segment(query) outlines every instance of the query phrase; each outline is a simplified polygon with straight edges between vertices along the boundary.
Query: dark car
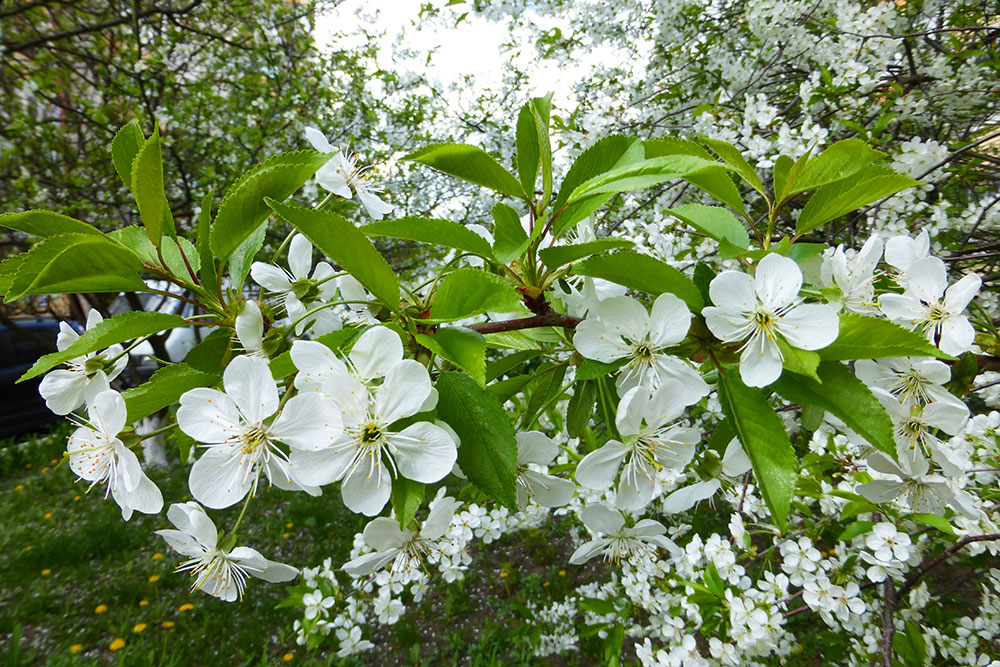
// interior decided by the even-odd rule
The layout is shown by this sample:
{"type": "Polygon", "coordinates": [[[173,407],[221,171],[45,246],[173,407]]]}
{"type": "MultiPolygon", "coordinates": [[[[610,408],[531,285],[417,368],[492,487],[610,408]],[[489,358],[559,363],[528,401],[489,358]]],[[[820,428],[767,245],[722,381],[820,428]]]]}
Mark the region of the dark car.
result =
{"type": "Polygon", "coordinates": [[[56,350],[56,340],[59,330],[59,321],[49,318],[20,318],[12,320],[14,327],[0,326],[0,437],[12,436],[32,430],[62,418],[50,412],[37,390],[42,377],[16,384],[16,380],[30,368],[38,358],[56,350]]]}

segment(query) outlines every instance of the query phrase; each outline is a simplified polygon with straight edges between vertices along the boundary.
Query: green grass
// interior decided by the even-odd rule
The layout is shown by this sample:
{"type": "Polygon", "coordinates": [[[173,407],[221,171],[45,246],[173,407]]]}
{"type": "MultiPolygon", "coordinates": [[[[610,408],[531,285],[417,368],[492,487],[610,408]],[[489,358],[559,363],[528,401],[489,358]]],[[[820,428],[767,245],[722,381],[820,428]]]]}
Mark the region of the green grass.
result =
{"type": "MultiPolygon", "coordinates": [[[[60,462],[69,426],[63,423],[50,435],[0,442],[0,616],[0,665],[193,665],[359,664],[337,660],[335,640],[312,655],[296,645],[290,628],[302,610],[275,607],[287,594],[287,587],[251,579],[242,602],[228,604],[189,588],[189,576],[173,571],[180,559],[153,531],[171,526],[164,515],[150,516],[136,513],[130,522],[122,522],[119,507],[96,486],[91,492],[60,462]],[[124,648],[111,650],[113,640],[124,639],[124,648]]],[[[373,625],[375,649],[361,656],[364,664],[438,665],[508,665],[553,663],[533,658],[527,643],[526,605],[560,599],[582,582],[594,580],[603,566],[565,568],[569,543],[557,528],[554,534],[530,531],[478,548],[474,567],[460,583],[437,582],[421,603],[412,604],[395,626],[373,625]]],[[[269,558],[299,566],[318,565],[326,556],[341,564],[348,559],[353,536],[368,520],[345,510],[335,489],[319,498],[266,489],[252,505],[240,531],[249,544],[269,558]]],[[[168,503],[186,500],[187,465],[148,470],[168,503]]],[[[232,527],[240,506],[211,514],[219,526],[232,527]]],[[[600,664],[573,654],[557,664],[600,664]]]]}

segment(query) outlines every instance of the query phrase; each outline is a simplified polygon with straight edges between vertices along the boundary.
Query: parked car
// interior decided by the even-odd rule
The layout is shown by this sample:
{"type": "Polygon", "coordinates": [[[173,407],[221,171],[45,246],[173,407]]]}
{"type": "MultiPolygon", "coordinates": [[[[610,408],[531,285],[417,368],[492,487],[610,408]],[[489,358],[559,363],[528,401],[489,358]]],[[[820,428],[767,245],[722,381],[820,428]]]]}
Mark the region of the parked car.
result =
{"type": "MultiPolygon", "coordinates": [[[[38,391],[40,377],[19,384],[15,381],[30,368],[38,358],[56,350],[55,342],[59,329],[59,321],[51,318],[19,318],[12,320],[14,327],[0,325],[0,438],[20,434],[61,419],[47,408],[38,391]]],[[[79,331],[83,330],[77,325],[71,323],[79,331]]]]}

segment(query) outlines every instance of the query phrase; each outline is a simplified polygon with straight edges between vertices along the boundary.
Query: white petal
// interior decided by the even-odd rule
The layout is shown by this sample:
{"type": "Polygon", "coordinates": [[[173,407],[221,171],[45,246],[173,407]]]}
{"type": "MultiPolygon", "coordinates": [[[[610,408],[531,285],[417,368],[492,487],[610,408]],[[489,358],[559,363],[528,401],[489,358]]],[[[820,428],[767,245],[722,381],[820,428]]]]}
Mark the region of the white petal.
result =
{"type": "Polygon", "coordinates": [[[444,536],[448,529],[456,511],[461,506],[460,502],[450,497],[444,497],[437,501],[432,508],[420,530],[420,534],[424,539],[433,540],[437,540],[444,536]]]}
{"type": "Polygon", "coordinates": [[[720,309],[736,313],[752,312],[757,304],[757,299],[753,289],[753,277],[738,271],[727,270],[716,276],[711,282],[709,288],[709,295],[713,303],[720,309]]]}
{"type": "Polygon", "coordinates": [[[347,374],[346,365],[324,344],[314,341],[295,340],[292,345],[290,353],[293,363],[299,371],[295,379],[295,385],[300,391],[317,390],[321,387],[325,378],[331,375],[343,376],[347,374]]]}
{"type": "Polygon", "coordinates": [[[939,347],[942,351],[953,356],[958,356],[969,350],[975,341],[975,329],[964,316],[952,316],[947,318],[941,323],[939,347]]]}
{"type": "Polygon", "coordinates": [[[969,303],[975,296],[981,288],[982,280],[977,274],[968,274],[952,285],[945,291],[944,304],[945,309],[951,313],[960,313],[965,310],[969,303]]]}
{"type": "Polygon", "coordinates": [[[642,427],[642,421],[648,412],[647,407],[650,401],[650,391],[642,386],[637,386],[624,393],[619,403],[616,416],[616,427],[623,436],[629,436],[638,434],[642,427]]]}
{"type": "Polygon", "coordinates": [[[664,293],[655,300],[650,316],[650,341],[661,346],[670,346],[678,343],[685,338],[690,327],[691,313],[683,301],[671,293],[664,293]]]}
{"type": "Polygon", "coordinates": [[[653,470],[644,461],[633,454],[632,458],[626,462],[618,484],[615,507],[629,511],[637,511],[645,507],[653,498],[660,484],[652,477],[653,470]]]}
{"type": "Polygon", "coordinates": [[[248,547],[237,547],[228,554],[229,558],[244,568],[248,573],[257,578],[274,583],[290,581],[296,577],[298,573],[297,569],[288,565],[268,560],[255,550],[248,547]]]}
{"type": "Polygon", "coordinates": [[[839,331],[839,319],[836,312],[831,307],[821,304],[805,304],[793,308],[776,323],[776,329],[783,336],[795,347],[805,350],[816,350],[828,346],[837,338],[839,331]]]}
{"type": "Polygon", "coordinates": [[[702,309],[702,314],[709,329],[714,335],[724,342],[734,342],[746,339],[752,330],[750,326],[751,320],[743,313],[748,311],[739,311],[709,306],[702,309]]]}
{"type": "Polygon", "coordinates": [[[262,341],[263,337],[263,318],[256,301],[248,301],[235,320],[235,329],[237,337],[245,350],[252,352],[263,353],[262,341]]]}
{"type": "Polygon", "coordinates": [[[383,216],[391,212],[394,207],[386,203],[374,194],[366,191],[359,187],[358,192],[358,196],[361,203],[370,216],[375,220],[381,220],[383,216]]]}
{"type": "Polygon", "coordinates": [[[352,511],[369,516],[375,516],[380,513],[388,501],[391,491],[391,474],[380,462],[374,466],[371,477],[368,476],[369,470],[366,466],[360,466],[352,470],[342,482],[342,496],[345,506],[352,511]]]}
{"type": "Polygon", "coordinates": [[[305,450],[314,450],[330,448],[343,431],[340,411],[331,400],[318,393],[297,395],[289,400],[269,429],[269,436],[294,448],[305,450]]]}
{"type": "Polygon", "coordinates": [[[876,480],[857,487],[856,492],[871,502],[879,504],[891,502],[898,496],[902,489],[902,484],[898,482],[886,480],[876,480]]]}
{"type": "Polygon", "coordinates": [[[109,436],[113,437],[124,429],[126,422],[126,408],[125,401],[119,393],[112,390],[108,390],[99,394],[95,397],[89,412],[91,421],[100,431],[109,436]]]}
{"type": "Polygon", "coordinates": [[[721,487],[719,480],[713,479],[686,486],[673,492],[663,501],[663,511],[667,513],[677,513],[689,510],[699,502],[707,499],[714,495],[721,487]]]}
{"type": "Polygon", "coordinates": [[[279,404],[277,387],[266,360],[256,357],[239,356],[230,362],[223,375],[223,382],[227,395],[232,398],[240,412],[251,425],[258,426],[267,418],[277,411],[279,404]]]}
{"type": "Polygon", "coordinates": [[[586,319],[577,326],[573,339],[574,346],[584,357],[605,363],[627,357],[631,354],[632,348],[611,328],[598,320],[586,319]]]}
{"type": "Polygon", "coordinates": [[[744,474],[752,469],[752,465],[740,442],[737,438],[733,438],[729,443],[722,459],[722,465],[723,473],[731,477],[736,477],[744,474]]]}
{"type": "Polygon", "coordinates": [[[585,543],[578,548],[572,555],[569,560],[570,564],[578,565],[586,562],[603,551],[606,546],[611,543],[609,539],[597,539],[585,543]]]}
{"type": "Polygon", "coordinates": [[[192,500],[184,503],[173,503],[167,511],[167,518],[182,532],[190,536],[207,550],[215,549],[217,542],[218,533],[215,525],[201,506],[192,500]]]}
{"type": "Polygon", "coordinates": [[[457,458],[457,448],[454,441],[446,431],[428,422],[419,422],[409,426],[399,433],[386,436],[387,443],[397,451],[395,461],[400,474],[408,479],[423,483],[437,482],[450,472],[457,458]]]}
{"type": "Polygon", "coordinates": [[[306,138],[315,149],[320,152],[334,152],[335,150],[323,133],[317,129],[311,127],[307,127],[304,129],[306,138]]]}
{"type": "Polygon", "coordinates": [[[702,396],[700,391],[693,391],[678,380],[668,379],[662,381],[659,388],[652,395],[645,408],[644,416],[646,424],[652,428],[657,428],[676,419],[681,416],[687,407],[698,402],[702,396]]]}
{"type": "Polygon", "coordinates": [[[642,519],[636,523],[634,527],[625,530],[626,533],[633,536],[645,538],[665,534],[667,529],[658,521],[651,519],[642,519]]]}
{"type": "Polygon", "coordinates": [[[778,308],[790,304],[798,294],[802,283],[802,273],[795,260],[773,253],[763,258],[757,265],[754,280],[754,290],[761,302],[772,309],[778,308]]]}
{"type": "Polygon", "coordinates": [[[296,234],[293,238],[289,246],[288,259],[289,267],[292,275],[296,281],[308,278],[312,267],[313,245],[303,234],[296,234]]]}
{"type": "Polygon", "coordinates": [[[181,397],[177,417],[178,425],[182,431],[199,442],[211,444],[223,443],[239,438],[244,431],[236,405],[230,397],[217,390],[205,388],[197,388],[184,393],[181,397]]]}
{"type": "Polygon", "coordinates": [[[401,530],[396,519],[384,517],[379,517],[368,523],[363,532],[365,542],[376,551],[385,551],[393,548],[398,549],[412,536],[412,532],[401,530]]]}
{"type": "Polygon", "coordinates": [[[244,498],[253,486],[256,474],[252,470],[253,465],[250,458],[227,452],[228,448],[211,448],[198,459],[191,468],[188,485],[192,495],[198,501],[209,508],[220,509],[232,506],[244,498]]]}
{"type": "Polygon", "coordinates": [[[894,322],[901,323],[912,327],[916,321],[922,319],[926,310],[919,301],[909,296],[897,294],[884,294],[879,297],[879,307],[883,315],[894,322]]]}
{"type": "Polygon", "coordinates": [[[551,439],[538,431],[529,431],[527,432],[517,432],[516,437],[518,448],[517,463],[522,465],[532,463],[544,466],[549,464],[559,452],[559,446],[551,439]]]}
{"type": "Polygon", "coordinates": [[[303,484],[313,486],[321,486],[329,484],[343,476],[348,469],[356,453],[356,447],[349,444],[343,439],[329,449],[311,451],[292,449],[290,453],[289,468],[295,480],[303,484]]]}
{"type": "Polygon", "coordinates": [[[604,446],[588,454],[581,460],[576,469],[575,476],[578,483],[587,488],[601,490],[608,488],[614,480],[617,475],[621,461],[629,450],[627,446],[616,440],[609,440],[604,446]]]}
{"type": "Polygon", "coordinates": [[[906,274],[906,290],[907,294],[927,303],[937,303],[944,293],[947,286],[947,270],[943,261],[936,257],[926,257],[913,262],[906,274]]]}
{"type": "Polygon", "coordinates": [[[607,328],[632,341],[644,340],[649,332],[650,324],[650,317],[645,308],[637,301],[629,297],[622,296],[609,298],[601,302],[599,309],[600,320],[607,328]]]}
{"type": "Polygon", "coordinates": [[[56,344],[58,351],[63,351],[69,348],[79,338],[79,334],[66,322],[59,322],[59,331],[57,335],[56,344]]]}
{"type": "Polygon", "coordinates": [[[396,557],[399,551],[398,549],[392,549],[387,551],[370,553],[361,556],[346,563],[342,568],[346,572],[351,576],[356,578],[368,575],[382,568],[396,557]]]}
{"type": "Polygon", "coordinates": [[[349,354],[349,358],[353,366],[355,374],[366,382],[376,378],[383,377],[403,359],[403,349],[402,342],[398,334],[388,328],[379,326],[367,330],[360,336],[349,354]]]}
{"type": "Polygon", "coordinates": [[[164,538],[171,548],[185,556],[190,557],[200,557],[205,553],[205,549],[193,539],[191,535],[181,531],[165,529],[154,532],[164,538]]]}
{"type": "Polygon", "coordinates": [[[68,414],[83,404],[88,380],[82,373],[66,370],[58,369],[50,372],[43,378],[39,385],[39,392],[49,409],[57,415],[64,415],[68,414]]]}
{"type": "Polygon", "coordinates": [[[576,486],[569,480],[563,479],[529,470],[525,470],[520,473],[520,478],[531,492],[531,496],[538,505],[551,508],[560,507],[568,503],[573,496],[576,486]]]}
{"type": "Polygon", "coordinates": [[[429,375],[426,368],[416,360],[408,359],[399,362],[389,370],[382,385],[375,390],[375,410],[385,425],[391,424],[399,419],[417,414],[432,389],[429,375]]]}
{"type": "Polygon", "coordinates": [[[580,513],[580,517],[587,528],[594,532],[602,534],[613,535],[619,533],[625,524],[625,520],[621,513],[604,504],[592,504],[584,508],[580,513]]]}
{"type": "Polygon", "coordinates": [[[763,387],[769,385],[780,377],[782,370],[782,358],[777,344],[761,333],[757,333],[751,343],[741,352],[740,365],[740,374],[743,381],[748,387],[763,387]]]}
{"type": "Polygon", "coordinates": [[[69,468],[82,479],[93,482],[105,480],[108,475],[112,461],[113,451],[102,437],[93,430],[86,427],[80,427],[70,437],[67,444],[67,452],[69,456],[69,468]]]}
{"type": "Polygon", "coordinates": [[[926,422],[935,428],[939,428],[949,435],[957,435],[967,423],[969,415],[969,408],[963,404],[959,404],[952,402],[935,402],[924,407],[923,418],[926,422]]]}
{"type": "Polygon", "coordinates": [[[254,281],[268,290],[274,292],[287,292],[291,290],[291,283],[287,274],[281,269],[272,265],[260,262],[254,262],[251,266],[250,274],[254,281]]]}
{"type": "Polygon", "coordinates": [[[94,328],[99,324],[103,323],[103,317],[100,312],[96,309],[91,309],[88,313],[86,323],[86,330],[90,330],[94,328]]]}
{"type": "Polygon", "coordinates": [[[122,508],[123,518],[127,521],[133,510],[148,514],[157,514],[162,510],[163,504],[162,494],[156,485],[144,474],[140,472],[135,489],[122,492],[114,498],[122,508]],[[126,508],[128,508],[128,517],[126,517],[126,508]]]}

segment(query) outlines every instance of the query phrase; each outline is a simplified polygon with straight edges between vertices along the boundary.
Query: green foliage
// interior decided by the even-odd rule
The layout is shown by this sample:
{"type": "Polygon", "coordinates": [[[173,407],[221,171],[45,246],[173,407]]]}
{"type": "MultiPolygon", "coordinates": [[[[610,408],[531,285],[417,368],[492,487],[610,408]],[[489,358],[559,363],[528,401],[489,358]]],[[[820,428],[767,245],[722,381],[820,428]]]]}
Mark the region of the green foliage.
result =
{"type": "Polygon", "coordinates": [[[623,251],[594,257],[573,265],[573,274],[605,279],[653,295],[657,295],[667,292],[674,294],[683,300],[693,310],[701,311],[702,305],[701,295],[693,281],[678,270],[651,256],[632,251],[623,251]]]}
{"type": "Polygon", "coordinates": [[[166,234],[172,238],[176,237],[173,219],[164,190],[164,179],[159,132],[158,127],[144,143],[131,163],[131,174],[128,184],[133,192],[140,215],[150,240],[156,248],[160,248],[162,235],[166,234]]]}
{"type": "Polygon", "coordinates": [[[518,215],[512,208],[503,204],[497,204],[491,210],[491,214],[494,220],[494,227],[493,234],[494,238],[493,253],[500,263],[509,263],[523,254],[529,245],[530,240],[523,228],[518,215]]]}
{"type": "Polygon", "coordinates": [[[100,230],[86,223],[55,212],[44,210],[30,210],[25,212],[0,214],[0,226],[26,233],[33,236],[48,237],[63,234],[80,234],[101,235],[100,230]]]}
{"type": "Polygon", "coordinates": [[[607,238],[578,244],[547,247],[539,251],[539,258],[549,269],[553,270],[588,256],[603,253],[614,249],[629,248],[634,245],[630,240],[607,238]]]}
{"type": "Polygon", "coordinates": [[[439,328],[433,335],[417,334],[416,339],[420,344],[444,358],[469,374],[481,385],[485,386],[486,382],[485,375],[486,371],[485,358],[485,340],[482,335],[475,331],[461,327],[439,328]]]}
{"type": "Polygon", "coordinates": [[[490,311],[504,312],[516,308],[520,301],[518,294],[508,282],[498,276],[476,269],[460,269],[446,275],[440,282],[431,305],[430,318],[435,320],[444,321],[454,320],[490,311]]]}
{"type": "Polygon", "coordinates": [[[408,525],[414,518],[423,500],[425,484],[413,481],[401,476],[393,478],[390,500],[401,530],[407,529],[408,525]]]}
{"type": "Polygon", "coordinates": [[[407,155],[404,159],[420,162],[440,171],[506,195],[520,199],[524,198],[524,191],[517,179],[499,164],[487,153],[480,148],[468,145],[443,143],[428,146],[407,155]]]}
{"type": "Polygon", "coordinates": [[[460,224],[449,220],[412,217],[404,217],[399,219],[374,222],[365,225],[360,228],[367,236],[375,238],[382,237],[389,237],[423,242],[456,249],[490,259],[493,255],[488,242],[482,237],[460,224]]]}
{"type": "Polygon", "coordinates": [[[178,363],[158,369],[143,385],[126,390],[122,395],[125,400],[127,411],[127,422],[133,423],[176,403],[185,392],[198,387],[211,387],[220,381],[220,376],[199,371],[184,363],[178,363]]]}
{"type": "Polygon", "coordinates": [[[852,313],[842,313],[840,317],[840,333],[834,343],[818,351],[821,358],[830,361],[909,356],[927,356],[947,359],[951,357],[945,354],[919,334],[883,319],[852,313]]]}

